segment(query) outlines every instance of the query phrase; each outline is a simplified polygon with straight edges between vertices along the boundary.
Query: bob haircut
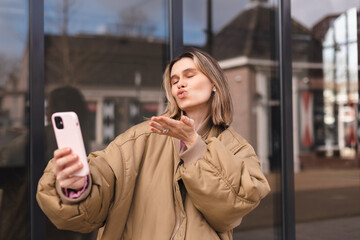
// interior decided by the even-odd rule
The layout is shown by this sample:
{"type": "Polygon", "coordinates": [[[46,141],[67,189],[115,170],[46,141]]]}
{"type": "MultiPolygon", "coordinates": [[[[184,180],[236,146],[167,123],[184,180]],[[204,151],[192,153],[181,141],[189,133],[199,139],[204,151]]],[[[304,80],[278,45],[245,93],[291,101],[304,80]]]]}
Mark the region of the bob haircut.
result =
{"type": "Polygon", "coordinates": [[[211,102],[210,110],[212,123],[217,126],[227,127],[231,124],[233,116],[233,109],[232,102],[228,85],[223,71],[215,59],[207,53],[195,48],[191,48],[173,59],[166,67],[163,78],[163,86],[166,92],[166,96],[168,101],[167,106],[163,114],[162,114],[174,119],[180,119],[182,111],[178,106],[175,99],[171,93],[171,83],[170,77],[172,68],[175,63],[183,58],[189,58],[193,60],[196,68],[206,76],[215,87],[216,92],[213,92],[209,101],[211,102]]]}

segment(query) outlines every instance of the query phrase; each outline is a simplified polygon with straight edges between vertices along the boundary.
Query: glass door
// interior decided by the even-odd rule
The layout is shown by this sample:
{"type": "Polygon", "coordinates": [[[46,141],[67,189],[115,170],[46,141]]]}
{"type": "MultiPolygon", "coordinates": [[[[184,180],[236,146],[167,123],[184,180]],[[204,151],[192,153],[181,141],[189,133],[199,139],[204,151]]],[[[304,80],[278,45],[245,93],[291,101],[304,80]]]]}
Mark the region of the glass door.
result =
{"type": "Polygon", "coordinates": [[[360,235],[360,192],[359,135],[359,15],[360,4],[358,0],[340,1],[333,1],[327,0],[315,1],[292,0],[292,13],[293,25],[292,38],[294,102],[294,147],[296,219],[296,239],[358,239],[360,235]]]}
{"type": "Polygon", "coordinates": [[[281,239],[281,174],[281,154],[280,77],[278,65],[278,11],[279,1],[271,0],[255,0],[240,1],[224,0],[192,1],[184,0],[184,47],[190,46],[200,48],[210,53],[217,59],[224,70],[230,87],[234,106],[234,119],[232,125],[236,131],[246,139],[254,148],[261,162],[261,166],[272,188],[271,192],[254,211],[244,217],[240,226],[234,229],[233,239],[281,239]]]}
{"type": "MultiPolygon", "coordinates": [[[[168,8],[166,2],[157,0],[145,1],[135,1],[61,0],[47,0],[44,7],[45,75],[45,84],[44,89],[46,114],[45,119],[45,160],[49,161],[56,146],[50,119],[51,113],[59,111],[75,111],[78,115],[83,130],[83,136],[88,153],[102,149],[119,134],[148,117],[157,115],[164,110],[164,104],[165,94],[161,87],[163,70],[168,60],[168,8]]],[[[96,239],[96,232],[88,234],[82,234],[58,230],[48,221],[46,228],[46,239],[96,239]]]]}
{"type": "Polygon", "coordinates": [[[4,240],[11,239],[30,239],[30,210],[28,206],[29,202],[30,176],[29,172],[30,164],[29,151],[30,147],[29,136],[29,69],[28,24],[29,26],[28,15],[29,9],[27,1],[19,0],[10,1],[4,0],[0,0],[0,112],[0,239],[4,240]]]}

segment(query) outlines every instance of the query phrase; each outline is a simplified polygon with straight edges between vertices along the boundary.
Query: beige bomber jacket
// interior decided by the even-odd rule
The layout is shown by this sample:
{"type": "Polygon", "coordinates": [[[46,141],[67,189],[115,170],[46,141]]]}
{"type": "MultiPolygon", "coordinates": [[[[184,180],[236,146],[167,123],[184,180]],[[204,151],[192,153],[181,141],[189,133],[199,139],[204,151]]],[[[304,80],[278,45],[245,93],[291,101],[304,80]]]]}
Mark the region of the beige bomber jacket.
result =
{"type": "Polygon", "coordinates": [[[111,142],[105,150],[91,153],[88,158],[90,169],[90,182],[86,192],[78,199],[67,199],[56,186],[56,178],[52,171],[53,163],[51,159],[38,185],[37,201],[44,212],[58,228],[82,232],[90,232],[99,228],[98,239],[111,240],[119,239],[124,240],[161,240],[178,239],[191,240],[232,239],[232,229],[240,224],[243,216],[255,208],[271,189],[261,170],[259,161],[252,147],[230,127],[224,130],[213,126],[209,123],[202,126],[198,133],[201,135],[194,146],[179,152],[180,146],[179,140],[151,132],[148,123],[145,122],[131,128],[111,142]],[[194,160],[198,160],[185,168],[181,160],[194,160]]]}

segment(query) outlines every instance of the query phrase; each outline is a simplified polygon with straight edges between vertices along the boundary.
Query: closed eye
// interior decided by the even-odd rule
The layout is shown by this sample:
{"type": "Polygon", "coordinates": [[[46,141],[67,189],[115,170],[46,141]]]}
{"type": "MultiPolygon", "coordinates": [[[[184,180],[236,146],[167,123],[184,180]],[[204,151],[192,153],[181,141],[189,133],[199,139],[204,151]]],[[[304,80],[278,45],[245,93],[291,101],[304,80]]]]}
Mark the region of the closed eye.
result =
{"type": "Polygon", "coordinates": [[[192,68],[188,69],[186,69],[183,73],[183,74],[186,78],[190,78],[194,77],[197,73],[197,70],[192,68]]]}

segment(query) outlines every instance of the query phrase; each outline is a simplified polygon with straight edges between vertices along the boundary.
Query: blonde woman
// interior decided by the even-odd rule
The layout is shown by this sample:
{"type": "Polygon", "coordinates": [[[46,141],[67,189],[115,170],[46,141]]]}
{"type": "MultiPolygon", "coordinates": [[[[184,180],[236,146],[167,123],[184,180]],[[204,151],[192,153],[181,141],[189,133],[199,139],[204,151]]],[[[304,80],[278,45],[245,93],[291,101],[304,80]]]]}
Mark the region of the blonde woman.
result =
{"type": "Polygon", "coordinates": [[[261,171],[259,161],[253,149],[230,125],[232,118],[232,106],[227,83],[222,70],[214,59],[206,53],[196,49],[191,49],[172,60],[166,68],[163,82],[168,101],[167,107],[163,115],[154,117],[150,120],[135,126],[120,135],[102,151],[89,154],[90,175],[86,177],[75,177],[71,175],[82,167],[77,156],[71,153],[71,149],[60,149],[56,150],[39,183],[37,198],[40,206],[46,214],[59,228],[82,232],[89,232],[99,228],[98,239],[148,240],[191,239],[232,239],[232,230],[241,223],[242,217],[255,208],[270,190],[268,183],[261,171]]]}

